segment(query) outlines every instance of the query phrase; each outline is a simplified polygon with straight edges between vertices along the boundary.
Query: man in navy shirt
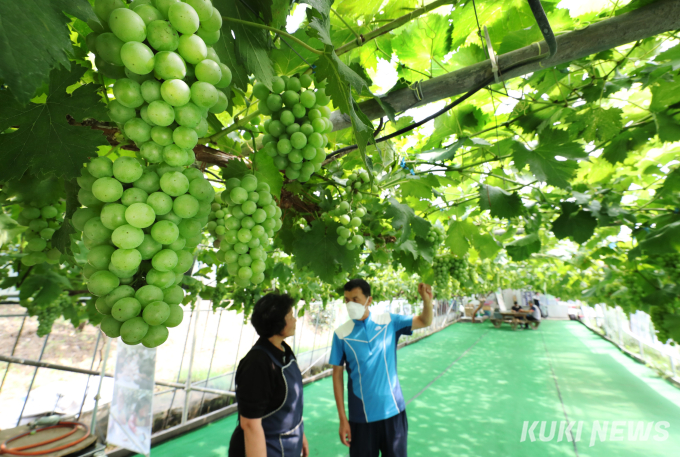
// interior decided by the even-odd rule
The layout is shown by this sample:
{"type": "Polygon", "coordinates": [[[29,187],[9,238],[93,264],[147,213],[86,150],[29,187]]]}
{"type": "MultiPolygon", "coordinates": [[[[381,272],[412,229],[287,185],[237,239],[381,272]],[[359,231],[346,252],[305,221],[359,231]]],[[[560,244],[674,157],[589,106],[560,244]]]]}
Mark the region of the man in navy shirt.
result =
{"type": "Polygon", "coordinates": [[[410,335],[413,330],[430,326],[433,316],[431,285],[419,283],[418,290],[424,302],[423,312],[420,316],[410,317],[391,313],[373,314],[368,310],[372,302],[370,286],[364,279],[353,279],[344,286],[344,295],[350,320],[335,330],[329,364],[334,365],[333,372],[334,393],[340,420],[339,432],[342,443],[350,447],[350,457],[378,457],[379,453],[384,457],[405,457],[407,453],[407,441],[408,427],[405,410],[405,403],[396,370],[396,353],[397,341],[402,334],[410,335]],[[343,367],[348,371],[348,393],[349,419],[345,413],[343,367]]]}

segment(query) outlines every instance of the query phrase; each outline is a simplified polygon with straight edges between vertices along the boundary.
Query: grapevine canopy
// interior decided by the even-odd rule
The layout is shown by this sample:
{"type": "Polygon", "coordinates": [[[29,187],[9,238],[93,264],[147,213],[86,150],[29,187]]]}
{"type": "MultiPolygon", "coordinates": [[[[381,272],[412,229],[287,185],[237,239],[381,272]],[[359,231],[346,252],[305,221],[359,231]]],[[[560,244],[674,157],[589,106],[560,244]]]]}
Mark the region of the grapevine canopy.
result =
{"type": "MultiPolygon", "coordinates": [[[[183,279],[187,303],[200,296],[222,306],[248,310],[258,295],[276,286],[306,300],[330,298],[349,276],[363,276],[394,285],[394,294],[412,294],[413,276],[439,283],[440,297],[490,292],[500,287],[519,287],[650,312],[662,336],[680,340],[680,100],[680,5],[672,0],[595,1],[571,0],[541,2],[559,47],[553,58],[528,2],[523,0],[264,1],[212,0],[222,17],[221,32],[209,49],[232,73],[230,85],[218,89],[229,100],[225,111],[207,114],[208,129],[193,150],[197,166],[220,192],[231,179],[253,174],[268,186],[283,217],[261,286],[244,289],[230,280],[217,234],[207,232],[195,252],[201,265],[183,279]],[[288,104],[276,85],[312,75],[318,98],[289,123],[281,110],[292,109],[301,96],[288,104]],[[452,283],[432,266],[442,255],[466,260],[470,274],[452,283]],[[296,169],[284,140],[300,151],[300,161],[320,164],[296,169]],[[499,56],[500,79],[495,79],[488,50],[499,56]],[[308,143],[327,154],[319,160],[304,148],[308,143]],[[328,113],[320,105],[324,94],[329,97],[328,113]],[[280,106],[266,98],[281,93],[280,106]],[[282,125],[277,135],[269,127],[282,125]]],[[[105,31],[94,0],[58,0],[40,6],[31,2],[3,2],[0,6],[0,177],[4,213],[0,216],[3,289],[19,288],[21,303],[40,316],[62,315],[76,324],[85,319],[98,323],[96,310],[82,303],[87,291],[81,274],[87,260],[75,247],[82,243],[71,219],[79,205],[77,178],[84,163],[97,156],[137,156],[140,148],[109,115],[115,79],[127,77],[120,68],[95,59],[95,37],[105,31]],[[56,262],[27,267],[21,263],[28,242],[16,217],[46,192],[62,197],[64,223],[55,233],[52,244],[61,253],[56,262]]],[[[129,7],[152,2],[135,0],[129,7]]]]}

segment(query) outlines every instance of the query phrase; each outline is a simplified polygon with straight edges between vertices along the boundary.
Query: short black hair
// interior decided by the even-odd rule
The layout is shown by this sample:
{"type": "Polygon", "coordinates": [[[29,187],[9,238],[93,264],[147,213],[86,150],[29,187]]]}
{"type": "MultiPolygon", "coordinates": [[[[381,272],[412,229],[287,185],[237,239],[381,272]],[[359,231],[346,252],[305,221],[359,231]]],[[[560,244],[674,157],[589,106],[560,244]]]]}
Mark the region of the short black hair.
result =
{"type": "Polygon", "coordinates": [[[289,313],[295,302],[295,300],[286,294],[281,294],[270,293],[259,299],[255,304],[251,318],[251,322],[257,333],[260,337],[267,338],[280,334],[286,326],[285,316],[289,313]]]}
{"type": "Polygon", "coordinates": [[[358,279],[353,279],[347,282],[344,286],[344,291],[350,291],[358,287],[362,290],[364,296],[369,297],[371,296],[371,288],[368,282],[363,279],[357,278],[358,279]]]}

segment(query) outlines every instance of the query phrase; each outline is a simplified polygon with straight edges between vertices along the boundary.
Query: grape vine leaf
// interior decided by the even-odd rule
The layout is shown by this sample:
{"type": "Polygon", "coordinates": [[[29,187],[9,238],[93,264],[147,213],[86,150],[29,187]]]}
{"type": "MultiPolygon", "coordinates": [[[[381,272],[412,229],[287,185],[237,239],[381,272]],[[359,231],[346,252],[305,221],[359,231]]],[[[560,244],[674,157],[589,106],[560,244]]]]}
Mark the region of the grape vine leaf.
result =
{"type": "MultiPolygon", "coordinates": [[[[277,75],[291,75],[309,68],[312,63],[316,58],[316,54],[293,41],[283,38],[279,48],[274,48],[271,53],[271,56],[277,75]]],[[[300,29],[292,35],[314,48],[317,49],[324,48],[320,41],[307,35],[304,30],[300,29]]]]}
{"type": "Polygon", "coordinates": [[[541,248],[541,243],[537,233],[533,233],[505,245],[505,248],[507,252],[514,261],[520,261],[525,260],[531,257],[531,254],[539,252],[541,248]]]}
{"type": "Polygon", "coordinates": [[[272,158],[261,148],[254,156],[253,162],[258,179],[262,180],[269,185],[271,193],[280,199],[283,183],[283,176],[274,163],[272,158]]]}
{"type": "Polygon", "coordinates": [[[610,143],[604,149],[602,157],[612,164],[624,161],[627,157],[629,152],[635,149],[647,141],[654,136],[654,132],[655,126],[651,123],[632,129],[623,131],[614,137],[610,143]]]}
{"type": "Polygon", "coordinates": [[[239,159],[234,160],[230,160],[227,166],[221,168],[221,173],[222,177],[226,180],[234,177],[240,179],[247,174],[251,174],[252,172],[245,162],[239,159]]]}
{"type": "Polygon", "coordinates": [[[562,214],[552,222],[552,231],[558,239],[562,239],[570,237],[577,243],[582,244],[591,238],[597,225],[597,219],[589,212],[580,209],[579,205],[569,202],[561,203],[562,214]]]}
{"type": "Polygon", "coordinates": [[[648,254],[653,255],[663,255],[673,251],[674,250],[680,252],[680,221],[678,221],[667,225],[657,231],[653,232],[639,243],[639,247],[648,254]]]}
{"type": "Polygon", "coordinates": [[[479,254],[482,259],[494,259],[497,253],[500,251],[501,247],[491,234],[476,234],[472,236],[472,244],[479,254]]]}
{"type": "Polygon", "coordinates": [[[19,225],[16,221],[4,213],[0,213],[0,248],[6,243],[12,240],[18,235],[27,229],[27,227],[23,227],[19,225]]]}
{"type": "Polygon", "coordinates": [[[414,176],[408,175],[405,182],[399,185],[403,196],[428,199],[432,198],[433,190],[441,186],[437,178],[434,174],[426,174],[424,175],[414,176]]]}
{"type": "Polygon", "coordinates": [[[490,215],[494,217],[509,218],[516,217],[521,214],[523,207],[521,197],[515,192],[509,193],[498,187],[483,184],[480,187],[480,210],[490,210],[490,215]]]}
{"type": "Polygon", "coordinates": [[[248,88],[248,73],[244,65],[240,64],[237,58],[235,40],[231,33],[230,29],[223,27],[219,40],[212,46],[223,64],[224,64],[232,71],[232,85],[246,92],[248,88]]]}
{"type": "Polygon", "coordinates": [[[41,274],[33,274],[26,278],[21,285],[19,294],[21,303],[26,303],[29,298],[32,298],[31,307],[45,307],[55,301],[61,295],[64,290],[69,290],[72,286],[66,277],[51,270],[47,270],[41,274]]]}
{"type": "MultiPolygon", "coordinates": [[[[325,44],[323,52],[315,62],[315,74],[318,81],[326,80],[325,92],[332,100],[334,105],[345,115],[349,117],[356,139],[358,148],[362,157],[366,169],[370,172],[371,166],[366,151],[366,147],[370,141],[375,144],[373,133],[373,125],[359,108],[353,97],[352,90],[360,95],[364,90],[369,91],[366,81],[341,60],[336,53],[330,35],[330,21],[323,5],[320,11],[315,5],[316,13],[311,10],[307,10],[309,22],[308,34],[325,44]]],[[[327,7],[330,11],[330,1],[327,7]]]]}
{"type": "Polygon", "coordinates": [[[680,102],[680,80],[676,80],[674,81],[669,81],[661,78],[651,89],[652,95],[652,100],[650,106],[650,110],[654,112],[659,112],[664,110],[671,105],[680,102]]]}
{"type": "Polygon", "coordinates": [[[85,68],[74,66],[72,70],[56,69],[51,72],[48,97],[44,103],[32,103],[23,107],[6,91],[0,91],[0,131],[18,126],[17,130],[8,133],[0,134],[0,180],[19,179],[29,169],[33,175],[53,173],[58,177],[73,178],[80,176],[80,170],[89,157],[96,155],[98,146],[109,144],[102,132],[79,126],[70,125],[66,116],[71,116],[77,123],[89,118],[100,119],[107,119],[108,115],[94,84],[89,84],[79,87],[71,95],[66,92],[68,87],[78,82],[85,72],[85,68]]]}
{"type": "MultiPolygon", "coordinates": [[[[247,26],[225,20],[222,27],[222,35],[233,33],[235,38],[235,54],[238,62],[242,65],[248,74],[253,74],[257,80],[271,90],[272,80],[274,76],[274,69],[268,55],[269,47],[269,39],[268,32],[262,29],[247,26]]],[[[249,22],[258,23],[258,18],[246,7],[240,1],[228,0],[214,0],[213,5],[225,16],[249,22]]]]}
{"type": "Polygon", "coordinates": [[[330,14],[330,10],[333,0],[300,0],[299,3],[307,4],[308,5],[317,11],[322,15],[328,17],[330,14]]]}
{"type": "Polygon", "coordinates": [[[388,200],[389,205],[385,212],[385,219],[392,219],[391,225],[400,234],[396,244],[399,245],[405,242],[409,239],[412,232],[424,239],[427,235],[431,224],[427,221],[420,217],[416,216],[414,210],[406,204],[400,203],[395,199],[391,197],[388,200]]]}
{"type": "Polygon", "coordinates": [[[358,250],[350,251],[337,243],[337,228],[340,224],[334,223],[327,224],[319,220],[311,222],[311,229],[294,241],[292,253],[298,266],[307,266],[323,281],[332,283],[338,265],[345,271],[352,271],[357,262],[358,250]]]}
{"type": "Polygon", "coordinates": [[[587,155],[579,144],[572,142],[557,145],[552,143],[542,144],[532,151],[515,143],[513,148],[513,157],[516,166],[520,171],[527,163],[531,171],[538,180],[560,188],[566,188],[570,186],[570,180],[573,176],[578,166],[576,159],[585,159],[587,155]],[[567,159],[562,161],[556,159],[556,155],[567,159]]]}
{"type": "Polygon", "coordinates": [[[656,113],[654,116],[658,134],[660,141],[667,142],[674,142],[680,140],[680,122],[673,117],[665,113],[656,113]]]}
{"type": "MultiPolygon", "coordinates": [[[[275,28],[279,28],[284,25],[291,5],[291,0],[248,0],[247,3],[259,16],[267,24],[275,28]]],[[[240,0],[234,0],[237,2],[240,0]]]]}
{"type": "Polygon", "coordinates": [[[622,110],[618,108],[603,109],[598,107],[595,107],[582,112],[574,113],[567,117],[566,121],[579,130],[579,137],[581,137],[587,142],[597,141],[599,144],[609,140],[618,134],[622,127],[621,118],[622,110]]]}
{"type": "Polygon", "coordinates": [[[99,22],[87,0],[24,0],[20,1],[0,1],[0,78],[9,88],[20,105],[26,105],[35,94],[37,89],[46,82],[51,70],[58,66],[63,66],[67,70],[72,67],[68,57],[73,51],[68,24],[71,20],[63,13],[67,13],[84,21],[93,20],[99,22]]]}
{"type": "Polygon", "coordinates": [[[657,193],[665,197],[675,192],[680,192],[680,168],[677,168],[668,174],[661,188],[657,193]]]}
{"type": "Polygon", "coordinates": [[[70,221],[73,215],[80,206],[80,204],[77,197],[80,187],[74,178],[73,180],[69,180],[64,183],[66,194],[66,207],[64,217],[64,221],[59,229],[54,232],[52,239],[52,246],[59,250],[63,254],[71,256],[73,253],[71,247],[71,240],[70,235],[76,232],[70,221]]]}
{"type": "Polygon", "coordinates": [[[470,247],[470,240],[479,234],[479,228],[468,220],[462,221],[452,221],[449,226],[447,233],[447,237],[444,244],[450,249],[452,253],[462,258],[468,251],[470,247]]]}
{"type": "Polygon", "coordinates": [[[451,31],[453,30],[453,24],[448,17],[437,14],[431,14],[419,18],[406,24],[397,37],[393,39],[393,46],[401,63],[413,68],[429,68],[431,77],[449,72],[443,62],[444,58],[452,49],[451,31]]]}
{"type": "Polygon", "coordinates": [[[366,152],[366,147],[369,142],[374,142],[373,131],[373,125],[361,111],[353,98],[352,89],[360,93],[366,85],[365,81],[339,59],[332,47],[326,46],[324,53],[315,61],[317,79],[322,80],[326,79],[328,83],[325,89],[326,93],[331,97],[334,106],[338,107],[343,114],[349,116],[356,139],[358,147],[367,170],[371,169],[366,152]]]}

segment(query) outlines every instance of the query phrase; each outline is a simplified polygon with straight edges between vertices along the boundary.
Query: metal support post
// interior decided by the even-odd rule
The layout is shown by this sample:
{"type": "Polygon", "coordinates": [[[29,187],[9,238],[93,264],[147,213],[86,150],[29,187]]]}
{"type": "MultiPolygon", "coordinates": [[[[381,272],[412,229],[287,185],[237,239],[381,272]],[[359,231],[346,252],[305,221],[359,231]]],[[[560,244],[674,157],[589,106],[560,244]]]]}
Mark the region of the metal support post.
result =
{"type": "MultiPolygon", "coordinates": [[[[191,391],[192,390],[191,381],[192,371],[195,351],[196,341],[196,336],[198,321],[198,313],[194,313],[195,315],[194,321],[194,325],[192,337],[192,342],[190,355],[189,362],[188,372],[185,387],[184,389],[185,393],[184,406],[182,414],[181,424],[185,424],[188,418],[188,410],[191,391]]],[[[191,322],[189,324],[191,327],[191,322]]]]}
{"type": "Polygon", "coordinates": [[[245,325],[243,321],[241,324],[241,328],[239,336],[239,340],[235,357],[235,361],[233,366],[232,369],[232,378],[230,384],[229,391],[234,390],[235,386],[235,376],[237,368],[238,356],[239,356],[240,346],[242,338],[243,328],[245,325]]]}
{"type": "MultiPolygon", "coordinates": [[[[91,376],[92,375],[88,375],[85,389],[82,402],[81,401],[81,406],[77,417],[80,418],[86,399],[89,388],[89,384],[91,376]]],[[[97,351],[101,338],[102,332],[98,332],[98,335],[95,347],[93,353],[90,370],[93,369],[97,351]]]]}
{"type": "MultiPolygon", "coordinates": [[[[216,332],[215,339],[214,339],[209,368],[207,374],[205,383],[205,387],[208,388],[209,386],[211,371],[214,358],[217,340],[218,340],[220,324],[221,324],[221,319],[224,308],[221,308],[219,314],[216,332]]],[[[205,396],[205,392],[203,392],[199,408],[199,413],[201,411],[205,396]]]]}
{"type": "MultiPolygon", "coordinates": [[[[14,344],[10,356],[14,356],[17,345],[22,333],[24,326],[27,317],[24,315],[21,325],[14,344]]],[[[0,382],[0,392],[1,392],[11,364],[9,363],[8,363],[4,374],[2,380],[2,382],[0,382]]]]}
{"type": "MultiPolygon", "coordinates": [[[[18,419],[16,426],[19,426],[22,419],[25,408],[30,396],[31,391],[38,371],[38,367],[36,367],[29,386],[27,394],[18,419]]],[[[47,334],[44,341],[38,360],[41,361],[48,341],[50,334],[47,334]]]]}
{"type": "Polygon", "coordinates": [[[106,346],[104,358],[102,362],[101,367],[99,383],[96,396],[94,397],[95,401],[91,423],[90,428],[90,432],[96,435],[97,414],[103,381],[107,363],[109,356],[111,344],[112,339],[105,336],[106,342],[106,346]]]}

